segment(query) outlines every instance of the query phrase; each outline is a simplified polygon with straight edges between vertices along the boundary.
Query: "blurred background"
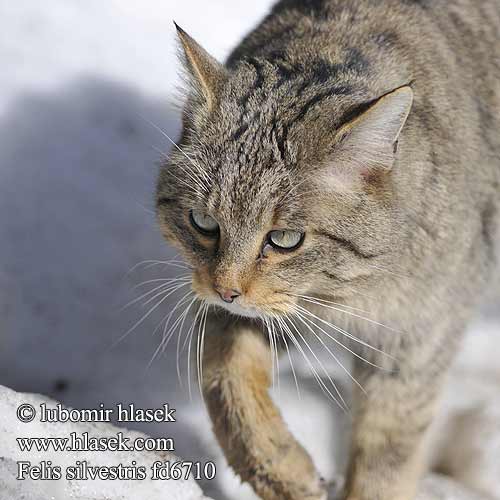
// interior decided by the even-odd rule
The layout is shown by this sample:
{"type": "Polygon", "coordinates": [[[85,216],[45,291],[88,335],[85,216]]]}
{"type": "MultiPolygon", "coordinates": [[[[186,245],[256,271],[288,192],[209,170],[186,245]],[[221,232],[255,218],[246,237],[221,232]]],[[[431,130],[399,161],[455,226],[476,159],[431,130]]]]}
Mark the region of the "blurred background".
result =
{"type": "MultiPolygon", "coordinates": [[[[168,153],[171,144],[153,124],[175,139],[179,129],[176,89],[180,82],[173,19],[221,61],[234,45],[270,9],[271,0],[236,1],[176,0],[52,0],[48,2],[0,0],[0,64],[2,75],[0,82],[0,383],[18,391],[43,393],[76,408],[110,406],[118,402],[132,402],[141,408],[158,407],[167,402],[177,409],[178,424],[134,426],[151,434],[176,436],[177,454],[186,458],[219,457],[211,436],[207,417],[195,389],[191,401],[185,386],[178,384],[174,348],[150,362],[161,338],[152,332],[171,305],[165,303],[123,338],[124,334],[147,312],[138,303],[124,310],[122,306],[138,295],[133,285],[158,277],[158,272],[136,264],[148,260],[165,260],[175,256],[159,235],[153,212],[153,194],[160,152],[168,153]]],[[[338,431],[321,423],[337,411],[315,391],[305,391],[301,404],[315,411],[301,412],[296,423],[293,408],[283,410],[293,429],[304,443],[319,442],[315,454],[320,469],[333,475],[332,459],[325,445],[338,431]]],[[[215,498],[252,498],[251,494],[223,472],[225,485],[216,482],[202,487],[215,498]]],[[[480,321],[482,331],[498,331],[494,306],[480,321]]],[[[161,277],[175,275],[179,268],[162,269],[161,277]]],[[[283,394],[290,389],[285,378],[283,394]]]]}

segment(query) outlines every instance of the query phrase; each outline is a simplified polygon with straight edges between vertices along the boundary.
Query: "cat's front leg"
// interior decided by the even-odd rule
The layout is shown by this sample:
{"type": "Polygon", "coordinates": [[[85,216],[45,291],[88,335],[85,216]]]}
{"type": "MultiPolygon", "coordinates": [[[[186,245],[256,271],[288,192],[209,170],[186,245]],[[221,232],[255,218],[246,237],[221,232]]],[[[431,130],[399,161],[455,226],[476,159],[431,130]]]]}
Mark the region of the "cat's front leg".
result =
{"type": "Polygon", "coordinates": [[[403,372],[391,373],[363,369],[356,372],[367,394],[358,391],[355,397],[356,410],[354,420],[350,463],[346,484],[346,500],[414,500],[417,484],[424,466],[424,439],[428,428],[433,418],[436,400],[441,386],[442,373],[431,379],[428,373],[403,372]]]}
{"type": "Polygon", "coordinates": [[[326,493],[309,455],[290,433],[268,393],[272,360],[269,347],[257,325],[246,321],[225,321],[211,318],[209,329],[206,336],[203,363],[203,391],[206,404],[213,423],[215,433],[229,463],[240,477],[251,484],[258,495],[265,500],[326,500],[326,493]]]}

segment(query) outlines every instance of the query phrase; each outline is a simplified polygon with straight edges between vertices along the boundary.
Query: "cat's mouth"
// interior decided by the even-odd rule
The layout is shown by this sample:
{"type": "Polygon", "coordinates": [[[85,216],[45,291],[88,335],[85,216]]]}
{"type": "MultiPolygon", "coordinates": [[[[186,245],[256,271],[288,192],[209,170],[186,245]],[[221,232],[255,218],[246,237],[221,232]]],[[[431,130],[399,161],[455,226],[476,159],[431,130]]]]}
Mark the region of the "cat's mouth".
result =
{"type": "Polygon", "coordinates": [[[251,318],[261,318],[267,316],[286,314],[286,313],[290,312],[291,306],[281,301],[274,302],[261,305],[252,304],[247,302],[236,301],[229,303],[225,302],[216,296],[201,294],[196,294],[203,300],[208,303],[219,307],[236,316],[251,318]]]}
{"type": "Polygon", "coordinates": [[[219,307],[236,316],[251,318],[260,318],[268,316],[280,315],[289,313],[293,308],[292,302],[285,292],[274,290],[261,289],[252,293],[244,293],[234,298],[234,300],[223,300],[220,294],[209,285],[206,280],[200,279],[201,277],[195,273],[192,282],[192,288],[196,295],[203,301],[209,304],[219,307]]]}
{"type": "Polygon", "coordinates": [[[263,311],[254,306],[244,306],[240,304],[235,302],[231,303],[226,303],[221,300],[214,299],[213,302],[216,305],[237,316],[241,316],[251,318],[258,318],[263,315],[263,311]]]}

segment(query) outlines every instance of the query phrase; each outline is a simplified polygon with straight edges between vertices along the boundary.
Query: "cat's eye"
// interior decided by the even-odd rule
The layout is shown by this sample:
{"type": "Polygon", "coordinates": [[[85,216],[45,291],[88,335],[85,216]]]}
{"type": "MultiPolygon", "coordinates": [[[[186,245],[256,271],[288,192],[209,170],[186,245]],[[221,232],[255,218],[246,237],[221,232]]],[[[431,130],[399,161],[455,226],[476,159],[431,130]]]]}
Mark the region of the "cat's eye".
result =
{"type": "Polygon", "coordinates": [[[268,235],[267,240],[272,247],[283,250],[290,251],[297,249],[302,243],[304,238],[304,233],[298,231],[292,230],[273,230],[268,235]]]}
{"type": "Polygon", "coordinates": [[[219,231],[219,225],[215,219],[202,210],[192,209],[189,215],[191,223],[196,230],[203,234],[207,236],[216,236],[219,231]]]}

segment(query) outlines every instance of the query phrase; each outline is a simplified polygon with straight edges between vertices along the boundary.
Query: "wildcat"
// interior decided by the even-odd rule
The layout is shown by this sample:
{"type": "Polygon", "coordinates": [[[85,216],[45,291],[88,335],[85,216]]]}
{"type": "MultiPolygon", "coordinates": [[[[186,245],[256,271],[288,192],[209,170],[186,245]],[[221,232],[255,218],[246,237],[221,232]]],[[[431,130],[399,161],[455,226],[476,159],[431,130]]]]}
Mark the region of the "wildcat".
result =
{"type": "MultiPolygon", "coordinates": [[[[447,371],[466,325],[496,269],[500,229],[500,0],[281,0],[221,65],[182,29],[178,29],[189,86],[181,138],[162,167],[157,188],[158,221],[167,240],[178,248],[192,268],[192,288],[199,298],[210,304],[202,356],[202,389],[216,436],[232,468],[264,499],[317,500],[326,498],[325,487],[307,453],[288,431],[268,393],[272,369],[272,349],[302,348],[308,337],[334,337],[354,354],[353,436],[345,496],[348,500],[411,500],[424,464],[424,442],[447,371]]],[[[337,397],[323,382],[325,392],[337,397]]]]}

